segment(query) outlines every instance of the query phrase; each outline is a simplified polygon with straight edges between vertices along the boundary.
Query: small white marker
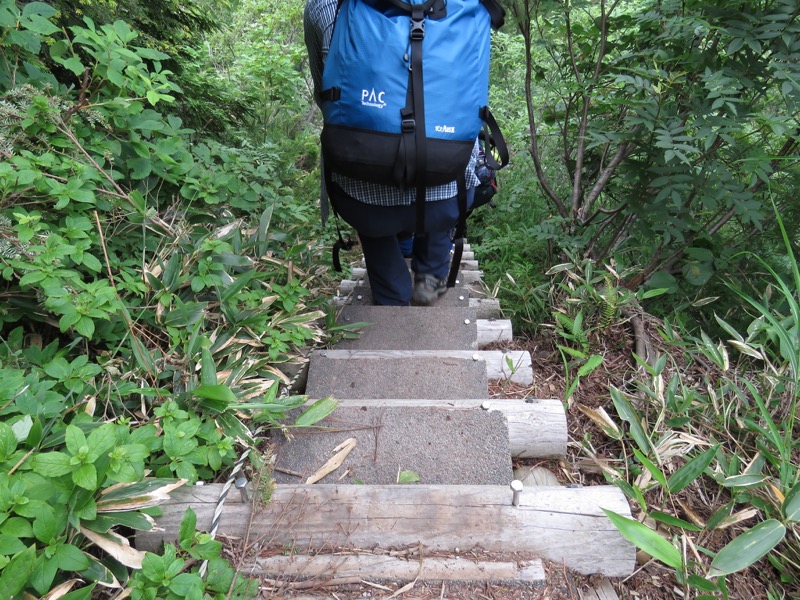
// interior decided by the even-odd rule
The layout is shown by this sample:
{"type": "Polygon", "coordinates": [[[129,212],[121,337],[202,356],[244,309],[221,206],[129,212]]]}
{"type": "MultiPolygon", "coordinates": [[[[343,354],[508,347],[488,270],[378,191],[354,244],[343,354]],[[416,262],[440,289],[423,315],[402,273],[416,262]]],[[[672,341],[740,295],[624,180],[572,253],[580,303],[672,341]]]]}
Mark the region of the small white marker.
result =
{"type": "Polygon", "coordinates": [[[513,493],[512,500],[512,505],[518,508],[520,501],[520,494],[523,489],[523,483],[519,480],[513,480],[510,485],[510,487],[513,493]]]}

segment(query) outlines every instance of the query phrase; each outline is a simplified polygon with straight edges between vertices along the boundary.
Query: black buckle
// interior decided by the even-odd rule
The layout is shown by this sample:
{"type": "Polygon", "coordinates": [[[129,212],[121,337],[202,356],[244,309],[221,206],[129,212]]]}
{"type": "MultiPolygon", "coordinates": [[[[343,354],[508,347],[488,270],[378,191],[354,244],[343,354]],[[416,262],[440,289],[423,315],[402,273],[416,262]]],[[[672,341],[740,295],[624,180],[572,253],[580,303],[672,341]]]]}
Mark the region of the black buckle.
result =
{"type": "Polygon", "coordinates": [[[403,133],[410,133],[414,131],[415,127],[415,119],[411,118],[402,119],[401,124],[401,129],[403,133]]]}
{"type": "Polygon", "coordinates": [[[410,40],[420,40],[424,39],[425,33],[425,20],[416,20],[412,18],[411,23],[410,40]]]}

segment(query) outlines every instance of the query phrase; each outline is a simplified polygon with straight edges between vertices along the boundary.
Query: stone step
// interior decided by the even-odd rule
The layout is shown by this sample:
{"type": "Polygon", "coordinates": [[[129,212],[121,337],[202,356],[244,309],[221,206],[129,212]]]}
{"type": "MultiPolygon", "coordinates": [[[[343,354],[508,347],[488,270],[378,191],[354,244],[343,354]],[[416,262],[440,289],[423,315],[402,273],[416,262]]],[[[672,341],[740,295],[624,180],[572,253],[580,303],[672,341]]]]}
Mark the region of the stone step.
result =
{"type": "MultiPolygon", "coordinates": [[[[502,313],[499,301],[495,298],[488,296],[488,290],[479,282],[474,282],[468,286],[454,288],[448,292],[446,296],[457,290],[463,289],[468,300],[468,305],[477,309],[479,318],[500,318],[502,313]]],[[[369,291],[362,280],[341,280],[339,287],[339,295],[333,298],[333,302],[340,306],[344,304],[350,303],[349,298],[353,293],[365,296],[360,300],[364,300],[368,297],[362,292],[369,291]]],[[[459,296],[463,294],[457,292],[459,296]]],[[[371,291],[369,297],[371,300],[371,291]]]]}
{"type": "Polygon", "coordinates": [[[485,398],[488,394],[487,363],[469,358],[451,358],[441,359],[429,356],[408,356],[375,360],[371,358],[353,358],[346,360],[338,360],[329,356],[333,351],[314,352],[310,360],[306,394],[312,398],[332,397],[339,398],[426,398],[441,399],[464,398],[485,398]]]}
{"type": "Polygon", "coordinates": [[[428,307],[393,307],[358,305],[343,305],[337,319],[338,324],[372,323],[358,330],[359,338],[340,341],[336,346],[341,349],[412,350],[430,350],[449,349],[468,350],[485,347],[489,344],[513,339],[512,321],[503,319],[477,319],[479,307],[445,307],[433,310],[428,307]]]}
{"type": "MultiPolygon", "coordinates": [[[[487,289],[482,280],[483,275],[483,271],[459,271],[456,281],[456,286],[465,287],[470,290],[470,295],[476,297],[483,297],[487,296],[487,289]]],[[[366,285],[368,281],[366,274],[366,269],[354,267],[353,269],[354,273],[351,279],[341,280],[339,290],[340,295],[346,295],[352,291],[357,285],[366,285]]]]}
{"type": "Polygon", "coordinates": [[[337,349],[402,350],[431,350],[448,349],[467,350],[476,349],[478,336],[476,311],[467,307],[444,307],[433,310],[426,307],[396,307],[349,305],[342,307],[337,320],[339,324],[372,323],[372,325],[359,330],[359,338],[339,341],[337,349]]]}
{"type": "MultiPolygon", "coordinates": [[[[424,358],[431,362],[438,361],[447,361],[451,359],[470,360],[484,363],[488,381],[496,380],[509,381],[522,386],[530,386],[533,382],[533,373],[530,353],[523,351],[482,350],[474,351],[452,350],[347,350],[334,349],[317,351],[310,357],[317,365],[322,358],[331,361],[371,360],[378,361],[391,359],[424,358]]],[[[320,397],[311,395],[312,399],[320,397]]]]}
{"type": "MultiPolygon", "coordinates": [[[[438,299],[431,308],[454,307],[470,307],[469,289],[464,287],[455,287],[447,290],[447,292],[438,299]]],[[[368,285],[358,285],[353,290],[350,296],[351,300],[350,304],[369,305],[374,305],[372,298],[371,291],[368,285]]]]}
{"type": "Polygon", "coordinates": [[[289,438],[277,432],[273,439],[275,461],[273,478],[279,483],[304,483],[328,461],[337,447],[349,439],[355,440],[355,445],[336,470],[320,479],[320,483],[343,484],[396,484],[403,471],[412,472],[422,483],[442,485],[504,485],[513,479],[508,426],[502,411],[485,411],[478,408],[443,408],[434,406],[386,405],[354,405],[340,405],[331,415],[311,428],[293,430],[289,438]]]}
{"type": "Polygon", "coordinates": [[[519,459],[563,458],[566,453],[568,435],[565,410],[561,401],[552,399],[495,399],[490,401],[483,399],[449,399],[443,400],[421,399],[346,399],[336,398],[340,407],[373,409],[387,407],[393,408],[426,406],[454,410],[480,410],[501,412],[506,419],[508,429],[509,449],[512,457],[519,459]]]}
{"type": "MultiPolygon", "coordinates": [[[[609,577],[625,577],[631,575],[636,565],[635,547],[622,536],[603,512],[603,508],[631,518],[630,507],[622,491],[615,486],[563,487],[527,487],[518,493],[516,506],[509,486],[432,485],[424,484],[408,485],[277,484],[271,491],[269,504],[247,501],[237,493],[228,493],[219,523],[218,535],[261,541],[261,555],[328,550],[341,547],[355,549],[421,548],[426,553],[452,555],[472,549],[542,558],[586,574],[600,573],[609,577]]],[[[202,486],[185,486],[171,492],[171,500],[159,505],[163,514],[156,519],[157,530],[136,534],[137,549],[154,551],[164,541],[176,541],[185,511],[190,507],[196,512],[198,529],[209,529],[224,484],[211,484],[202,486]]],[[[259,497],[260,492],[254,489],[249,496],[259,497]]]]}

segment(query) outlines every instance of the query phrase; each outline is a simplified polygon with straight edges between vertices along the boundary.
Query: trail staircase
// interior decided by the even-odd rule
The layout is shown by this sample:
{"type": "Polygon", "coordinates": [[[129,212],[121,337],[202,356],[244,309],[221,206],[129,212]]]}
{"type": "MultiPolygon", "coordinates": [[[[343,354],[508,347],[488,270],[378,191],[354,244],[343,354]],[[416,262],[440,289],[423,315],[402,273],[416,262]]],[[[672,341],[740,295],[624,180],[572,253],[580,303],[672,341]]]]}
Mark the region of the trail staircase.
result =
{"type": "MultiPolygon", "coordinates": [[[[636,552],[605,517],[604,508],[630,517],[629,505],[618,488],[611,486],[569,487],[513,484],[512,459],[554,459],[565,455],[567,440],[566,416],[560,400],[489,399],[488,381],[505,379],[528,387],[533,381],[531,358],[528,352],[485,350],[494,341],[512,339],[511,321],[502,319],[498,301],[485,297],[477,262],[466,246],[457,285],[431,307],[372,307],[365,268],[352,268],[352,279],[340,282],[339,323],[371,323],[357,338],[311,354],[305,391],[311,399],[334,396],[340,405],[318,428],[294,432],[290,438],[276,438],[275,488],[266,504],[247,502],[238,493],[228,494],[220,520],[220,534],[247,540],[258,549],[252,565],[254,572],[276,580],[326,579],[353,581],[368,579],[513,582],[534,586],[544,581],[543,558],[583,573],[620,577],[633,573],[636,552]],[[305,483],[342,444],[352,448],[334,471],[313,485],[305,483]]],[[[163,538],[175,538],[183,511],[190,506],[198,513],[198,523],[211,522],[221,486],[209,485],[177,489],[159,522],[165,533],[139,535],[137,546],[151,548],[163,538]]]]}

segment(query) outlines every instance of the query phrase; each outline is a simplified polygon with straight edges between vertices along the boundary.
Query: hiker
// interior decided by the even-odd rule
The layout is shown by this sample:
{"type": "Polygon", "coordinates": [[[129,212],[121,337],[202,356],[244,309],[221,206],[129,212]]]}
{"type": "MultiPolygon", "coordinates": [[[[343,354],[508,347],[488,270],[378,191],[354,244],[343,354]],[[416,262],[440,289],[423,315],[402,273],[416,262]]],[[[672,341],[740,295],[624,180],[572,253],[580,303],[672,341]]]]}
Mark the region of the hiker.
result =
{"type": "MultiPolygon", "coordinates": [[[[374,302],[378,305],[405,306],[412,302],[417,305],[428,306],[446,292],[448,272],[450,268],[451,232],[459,220],[459,208],[457,195],[458,181],[425,188],[424,235],[417,230],[416,190],[412,187],[405,189],[347,177],[332,170],[327,192],[335,212],[356,230],[361,243],[374,302]],[[413,285],[400,242],[414,232],[410,266],[414,274],[413,285]]],[[[307,0],[304,16],[304,30],[314,88],[315,102],[322,107],[322,71],[331,41],[339,0],[307,0]]],[[[480,182],[474,173],[479,149],[477,139],[464,173],[468,209],[476,187],[480,182]]],[[[325,211],[323,192],[323,216],[325,211]]]]}

